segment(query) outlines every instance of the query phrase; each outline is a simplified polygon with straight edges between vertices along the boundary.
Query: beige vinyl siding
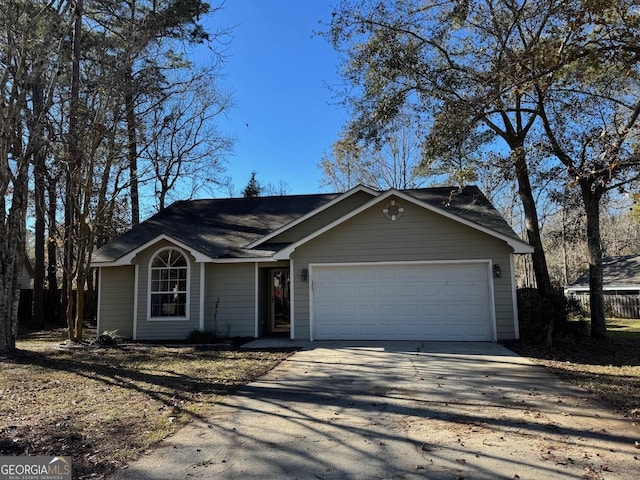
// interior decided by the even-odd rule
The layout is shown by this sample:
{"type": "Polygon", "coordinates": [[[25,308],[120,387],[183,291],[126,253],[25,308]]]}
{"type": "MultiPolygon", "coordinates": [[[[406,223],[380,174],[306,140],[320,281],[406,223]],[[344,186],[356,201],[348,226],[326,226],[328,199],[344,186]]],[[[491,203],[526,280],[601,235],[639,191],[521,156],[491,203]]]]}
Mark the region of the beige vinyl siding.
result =
{"type": "Polygon", "coordinates": [[[361,206],[372,199],[372,195],[366,192],[361,191],[355,193],[342,201],[313,216],[301,223],[283,232],[272,239],[267,243],[291,243],[301,239],[324,227],[328,224],[342,217],[361,206]]]}
{"type": "Polygon", "coordinates": [[[118,330],[117,334],[123,338],[132,338],[133,330],[134,288],[134,277],[135,275],[133,266],[122,266],[120,267],[102,267],[99,272],[100,278],[99,307],[99,329],[101,333],[107,330],[118,330]]]}
{"type": "Polygon", "coordinates": [[[513,307],[513,300],[511,284],[511,267],[510,254],[500,256],[496,255],[493,258],[494,264],[499,264],[503,276],[499,278],[493,277],[495,307],[496,311],[497,340],[508,340],[515,339],[515,325],[514,321],[515,313],[513,307]]]}
{"type": "Polygon", "coordinates": [[[216,330],[217,334],[223,336],[255,336],[255,263],[245,264],[206,264],[205,315],[205,330],[216,330]],[[219,298],[216,326],[214,326],[215,305],[219,298]]]}
{"type": "Polygon", "coordinates": [[[259,284],[258,292],[259,296],[258,303],[258,321],[259,327],[258,336],[262,336],[268,333],[268,328],[270,304],[271,293],[270,286],[270,276],[271,270],[268,268],[259,268],[258,275],[258,286],[259,284]]]}
{"type": "Polygon", "coordinates": [[[309,282],[302,282],[300,272],[311,263],[340,263],[418,261],[489,259],[501,266],[502,278],[493,278],[498,339],[514,338],[515,333],[512,306],[510,260],[511,248],[504,242],[472,228],[405,201],[401,201],[405,209],[404,214],[395,222],[387,219],[382,213],[383,205],[377,205],[368,209],[307,243],[298,247],[292,255],[296,269],[295,276],[295,325],[296,337],[302,339],[309,338],[309,282]]]}
{"type": "Polygon", "coordinates": [[[193,330],[199,329],[200,264],[187,252],[174,246],[170,242],[162,240],[135,256],[134,263],[139,265],[138,282],[137,335],[137,340],[174,340],[183,339],[193,330]],[[167,247],[174,248],[180,251],[186,256],[189,266],[189,302],[187,314],[187,319],[165,320],[150,320],[148,304],[149,298],[149,264],[153,256],[160,250],[167,247]]]}

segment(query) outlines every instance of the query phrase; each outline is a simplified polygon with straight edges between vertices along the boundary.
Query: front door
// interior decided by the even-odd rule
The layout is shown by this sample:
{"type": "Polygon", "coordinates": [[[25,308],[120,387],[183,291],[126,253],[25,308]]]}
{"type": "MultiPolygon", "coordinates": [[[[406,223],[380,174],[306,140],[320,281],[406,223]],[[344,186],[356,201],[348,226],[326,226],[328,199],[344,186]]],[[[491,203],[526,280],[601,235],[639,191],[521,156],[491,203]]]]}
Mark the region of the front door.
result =
{"type": "Polygon", "coordinates": [[[272,333],[290,333],[290,277],[288,269],[272,269],[270,277],[270,328],[272,333]]]}

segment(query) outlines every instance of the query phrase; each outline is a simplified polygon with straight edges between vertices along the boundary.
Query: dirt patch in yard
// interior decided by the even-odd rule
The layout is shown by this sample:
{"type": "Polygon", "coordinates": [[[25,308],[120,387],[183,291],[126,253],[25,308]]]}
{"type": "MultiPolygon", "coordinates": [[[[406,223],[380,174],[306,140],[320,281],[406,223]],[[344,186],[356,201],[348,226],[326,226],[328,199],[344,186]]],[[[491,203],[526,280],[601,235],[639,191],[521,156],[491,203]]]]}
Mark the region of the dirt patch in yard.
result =
{"type": "Polygon", "coordinates": [[[191,420],[206,418],[211,408],[219,398],[262,375],[290,355],[292,351],[245,351],[226,346],[163,346],[127,345],[111,348],[71,345],[64,344],[64,331],[58,331],[33,334],[18,342],[18,352],[8,357],[0,357],[0,455],[70,455],[73,460],[74,478],[100,478],[115,468],[124,465],[191,420]]]}

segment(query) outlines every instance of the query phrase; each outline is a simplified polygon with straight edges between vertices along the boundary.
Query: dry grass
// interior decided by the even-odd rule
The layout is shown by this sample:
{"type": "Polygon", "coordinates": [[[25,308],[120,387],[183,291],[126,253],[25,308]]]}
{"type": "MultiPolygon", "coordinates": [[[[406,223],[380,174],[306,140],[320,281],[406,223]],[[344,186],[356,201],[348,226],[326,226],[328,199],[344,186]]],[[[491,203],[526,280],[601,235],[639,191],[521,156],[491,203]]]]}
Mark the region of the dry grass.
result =
{"type": "MultiPolygon", "coordinates": [[[[240,386],[262,375],[288,356],[290,352],[244,351],[190,347],[176,345],[160,347],[129,345],[116,348],[77,348],[61,347],[64,330],[32,334],[18,341],[19,351],[10,357],[0,357],[0,455],[72,455],[75,478],[101,478],[117,467],[127,463],[194,418],[206,417],[219,397],[233,392],[240,386]]],[[[565,379],[599,396],[617,410],[640,423],[640,320],[611,320],[608,325],[610,339],[604,343],[594,341],[587,337],[569,337],[556,341],[553,349],[541,349],[519,342],[507,346],[545,366],[565,379]]]]}
{"type": "Polygon", "coordinates": [[[64,330],[30,335],[17,343],[19,351],[9,357],[0,358],[0,455],[72,455],[74,478],[99,478],[130,461],[190,420],[206,416],[219,397],[233,392],[240,386],[262,375],[292,353],[281,351],[240,351],[228,348],[129,345],[111,348],[61,346],[64,330]]]}
{"type": "Polygon", "coordinates": [[[532,346],[521,342],[509,344],[509,348],[547,367],[562,378],[599,397],[617,411],[633,420],[640,428],[640,320],[612,319],[607,322],[609,338],[605,342],[594,340],[587,336],[569,336],[556,340],[551,349],[532,346]]]}

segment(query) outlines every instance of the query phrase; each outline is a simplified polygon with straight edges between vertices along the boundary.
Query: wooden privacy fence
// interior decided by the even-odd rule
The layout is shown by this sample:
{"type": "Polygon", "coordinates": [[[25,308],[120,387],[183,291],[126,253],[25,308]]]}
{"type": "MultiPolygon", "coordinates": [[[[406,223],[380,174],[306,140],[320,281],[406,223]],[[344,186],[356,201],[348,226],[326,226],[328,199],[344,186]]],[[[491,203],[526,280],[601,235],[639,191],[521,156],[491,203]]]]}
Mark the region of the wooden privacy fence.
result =
{"type": "MultiPolygon", "coordinates": [[[[622,290],[620,291],[604,291],[604,297],[605,309],[607,316],[622,318],[627,318],[640,319],[640,290],[622,290]]],[[[573,292],[569,295],[578,299],[583,309],[588,312],[589,310],[589,292],[573,292]]]]}

